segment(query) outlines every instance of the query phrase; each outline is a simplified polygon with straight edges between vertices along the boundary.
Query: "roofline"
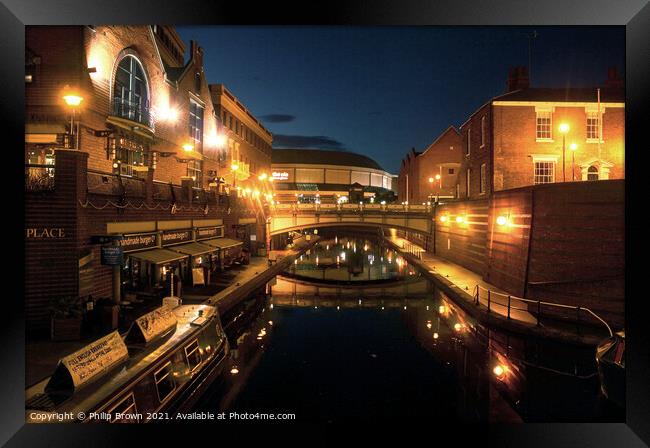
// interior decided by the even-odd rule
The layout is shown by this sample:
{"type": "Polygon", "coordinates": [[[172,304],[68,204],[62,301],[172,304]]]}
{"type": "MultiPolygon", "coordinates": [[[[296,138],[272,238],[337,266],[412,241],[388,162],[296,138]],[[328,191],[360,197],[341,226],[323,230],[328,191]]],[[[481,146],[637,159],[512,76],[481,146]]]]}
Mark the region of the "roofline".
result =
{"type": "MultiPolygon", "coordinates": [[[[254,116],[242,102],[222,83],[214,83],[212,84],[208,84],[209,91],[212,93],[212,86],[221,87],[228,97],[250,118],[264,131],[272,137],[274,135],[262,124],[258,118],[254,116]]],[[[281,148],[273,148],[276,149],[283,149],[281,148]]]]}
{"type": "Polygon", "coordinates": [[[454,130],[459,137],[461,135],[460,134],[456,128],[452,125],[451,125],[444,131],[430,144],[428,146],[422,153],[417,156],[418,157],[422,156],[445,135],[451,130],[454,130]]]}

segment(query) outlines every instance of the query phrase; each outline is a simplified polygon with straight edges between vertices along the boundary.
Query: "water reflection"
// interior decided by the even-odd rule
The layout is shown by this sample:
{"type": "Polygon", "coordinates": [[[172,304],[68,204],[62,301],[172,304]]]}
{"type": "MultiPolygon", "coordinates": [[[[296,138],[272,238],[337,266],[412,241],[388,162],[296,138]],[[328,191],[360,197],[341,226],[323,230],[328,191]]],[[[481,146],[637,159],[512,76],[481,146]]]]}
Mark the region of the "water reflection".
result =
{"type": "Polygon", "coordinates": [[[479,422],[562,421],[624,421],[624,411],[613,407],[600,397],[593,347],[581,347],[522,337],[482,326],[421,276],[405,274],[408,270],[391,261],[383,248],[362,241],[337,237],[332,246],[324,243],[295,266],[302,266],[287,277],[278,277],[270,296],[253,299],[225,324],[234,351],[231,372],[200,404],[201,410],[249,412],[295,412],[297,421],[331,422],[335,421],[424,420],[479,422]],[[366,262],[358,264],[364,281],[355,282],[347,264],[343,270],[350,275],[343,284],[327,283],[327,275],[309,278],[316,272],[341,269],[342,263],[335,267],[332,254],[346,247],[345,264],[355,255],[355,244],[366,262]],[[378,264],[393,263],[390,269],[377,269],[367,256],[372,251],[381,258],[378,264]],[[322,258],[330,260],[327,268],[320,269],[322,258]]]}
{"type": "Polygon", "coordinates": [[[367,237],[341,237],[335,235],[323,239],[312,249],[298,259],[286,274],[294,278],[301,278],[317,280],[329,283],[353,283],[381,281],[403,280],[420,276],[415,269],[393,250],[386,247],[376,239],[367,237]]]}

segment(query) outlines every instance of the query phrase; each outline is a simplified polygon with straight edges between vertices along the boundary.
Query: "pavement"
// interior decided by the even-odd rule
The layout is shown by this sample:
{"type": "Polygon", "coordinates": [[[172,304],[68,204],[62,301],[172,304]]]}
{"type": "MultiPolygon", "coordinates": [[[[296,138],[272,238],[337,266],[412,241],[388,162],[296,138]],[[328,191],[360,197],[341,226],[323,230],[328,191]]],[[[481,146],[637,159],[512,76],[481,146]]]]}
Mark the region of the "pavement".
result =
{"type": "Polygon", "coordinates": [[[402,255],[410,262],[425,270],[431,280],[466,312],[485,324],[516,332],[538,337],[553,339],[574,344],[594,346],[609,335],[604,326],[593,327],[583,324],[578,332],[574,323],[561,321],[545,317],[538,326],[536,317],[528,312],[526,303],[511,297],[511,307],[523,309],[511,309],[510,318],[507,317],[508,293],[501,289],[483,280],[482,276],[454,263],[429,253],[423,248],[406,239],[398,237],[385,237],[386,241],[397,249],[401,249],[402,255]],[[476,284],[485,289],[480,292],[479,305],[476,304],[475,295],[476,284]],[[491,290],[490,307],[488,311],[487,289],[491,290]]]}

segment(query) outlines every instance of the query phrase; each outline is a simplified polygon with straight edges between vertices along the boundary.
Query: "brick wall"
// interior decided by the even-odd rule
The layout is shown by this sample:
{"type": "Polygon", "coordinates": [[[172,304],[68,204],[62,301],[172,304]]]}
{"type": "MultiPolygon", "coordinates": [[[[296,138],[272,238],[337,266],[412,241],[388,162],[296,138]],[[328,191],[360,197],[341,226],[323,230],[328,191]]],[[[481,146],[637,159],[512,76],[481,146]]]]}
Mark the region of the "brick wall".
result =
{"type": "Polygon", "coordinates": [[[462,141],[458,132],[451,126],[438,138],[421,154],[415,158],[418,173],[417,180],[417,197],[412,200],[413,204],[431,201],[429,196],[441,195],[448,196],[450,195],[455,196],[456,185],[460,164],[463,158],[463,154],[462,141]],[[435,179],[438,174],[442,175],[440,181],[435,179]],[[434,177],[434,182],[429,182],[430,177],[434,177]],[[454,173],[448,173],[451,168],[454,173]]]}
{"type": "Polygon", "coordinates": [[[488,196],[492,190],[492,181],[491,177],[492,167],[492,156],[491,151],[492,133],[491,129],[492,111],[490,104],[486,104],[476,111],[460,128],[460,137],[462,141],[462,161],[458,178],[460,198],[480,199],[488,196]],[[481,165],[485,164],[485,169],[484,192],[481,192],[481,165]],[[483,145],[481,140],[482,124],[482,120],[485,120],[485,125],[483,145]],[[467,175],[469,169],[469,192],[467,189],[467,175]]]}
{"type": "Polygon", "coordinates": [[[437,207],[435,215],[435,234],[436,254],[446,258],[479,274],[483,275],[486,268],[486,240],[487,234],[489,205],[487,200],[473,200],[469,201],[451,202],[437,207]],[[461,224],[455,220],[459,215],[464,220],[461,224]],[[446,222],[440,222],[442,216],[446,217],[446,222]]]}

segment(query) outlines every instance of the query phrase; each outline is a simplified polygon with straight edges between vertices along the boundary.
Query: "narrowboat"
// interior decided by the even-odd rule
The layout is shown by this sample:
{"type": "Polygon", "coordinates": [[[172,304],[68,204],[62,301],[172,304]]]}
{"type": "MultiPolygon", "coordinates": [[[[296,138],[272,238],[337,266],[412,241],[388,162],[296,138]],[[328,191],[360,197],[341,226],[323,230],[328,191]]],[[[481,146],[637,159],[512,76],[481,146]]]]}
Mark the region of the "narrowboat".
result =
{"type": "Polygon", "coordinates": [[[116,331],[61,359],[52,375],[26,390],[26,422],[58,422],[63,415],[65,422],[144,422],[175,419],[175,413],[190,409],[210,383],[217,379],[228,362],[229,345],[216,308],[212,305],[197,305],[163,306],[136,319],[126,334],[122,336],[116,331]]]}
{"type": "Polygon", "coordinates": [[[596,350],[596,358],[601,386],[601,391],[603,395],[614,403],[623,408],[625,407],[625,332],[621,331],[600,343],[596,350]]]}

